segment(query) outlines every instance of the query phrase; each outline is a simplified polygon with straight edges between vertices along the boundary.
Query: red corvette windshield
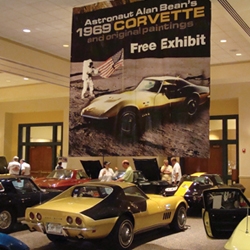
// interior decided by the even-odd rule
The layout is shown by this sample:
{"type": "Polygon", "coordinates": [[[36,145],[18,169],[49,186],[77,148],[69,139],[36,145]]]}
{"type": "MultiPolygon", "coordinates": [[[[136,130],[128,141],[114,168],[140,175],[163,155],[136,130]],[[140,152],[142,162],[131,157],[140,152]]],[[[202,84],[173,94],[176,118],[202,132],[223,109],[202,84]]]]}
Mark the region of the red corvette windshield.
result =
{"type": "Polygon", "coordinates": [[[46,178],[50,178],[63,179],[68,179],[72,177],[73,173],[73,171],[72,170],[64,169],[58,169],[60,170],[55,170],[50,173],[46,178]]]}

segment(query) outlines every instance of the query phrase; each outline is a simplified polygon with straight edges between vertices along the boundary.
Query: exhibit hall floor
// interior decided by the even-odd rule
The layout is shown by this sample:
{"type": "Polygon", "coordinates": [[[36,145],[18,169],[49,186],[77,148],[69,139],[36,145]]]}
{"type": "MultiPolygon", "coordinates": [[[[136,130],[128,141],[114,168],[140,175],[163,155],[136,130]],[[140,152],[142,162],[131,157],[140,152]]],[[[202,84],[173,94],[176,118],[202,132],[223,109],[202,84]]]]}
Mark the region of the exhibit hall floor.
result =
{"type": "MultiPolygon", "coordinates": [[[[132,249],[137,250],[188,250],[192,249],[199,250],[209,250],[214,249],[219,250],[223,250],[226,240],[214,240],[207,238],[203,225],[202,221],[201,216],[189,216],[187,222],[187,229],[183,232],[175,233],[171,232],[168,228],[163,228],[140,234],[135,237],[132,249]]],[[[47,239],[46,235],[38,232],[31,232],[23,227],[22,229],[10,234],[13,236],[21,240],[29,246],[31,250],[54,250],[59,249],[52,242],[47,239]]],[[[101,246],[98,246],[91,243],[85,243],[80,246],[79,244],[67,243],[60,245],[60,250],[72,249],[77,250],[83,249],[92,250],[102,250],[101,246]]]]}

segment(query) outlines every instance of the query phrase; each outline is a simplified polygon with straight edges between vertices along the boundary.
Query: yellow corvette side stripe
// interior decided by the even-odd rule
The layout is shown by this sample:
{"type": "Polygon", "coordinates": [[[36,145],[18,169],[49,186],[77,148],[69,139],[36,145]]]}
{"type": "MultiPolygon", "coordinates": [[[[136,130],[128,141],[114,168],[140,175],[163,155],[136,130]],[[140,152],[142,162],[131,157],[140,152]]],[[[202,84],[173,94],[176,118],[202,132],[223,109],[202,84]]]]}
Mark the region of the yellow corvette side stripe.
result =
{"type": "Polygon", "coordinates": [[[192,181],[184,181],[179,187],[175,193],[174,195],[179,196],[184,196],[187,191],[189,188],[193,183],[192,181]]]}

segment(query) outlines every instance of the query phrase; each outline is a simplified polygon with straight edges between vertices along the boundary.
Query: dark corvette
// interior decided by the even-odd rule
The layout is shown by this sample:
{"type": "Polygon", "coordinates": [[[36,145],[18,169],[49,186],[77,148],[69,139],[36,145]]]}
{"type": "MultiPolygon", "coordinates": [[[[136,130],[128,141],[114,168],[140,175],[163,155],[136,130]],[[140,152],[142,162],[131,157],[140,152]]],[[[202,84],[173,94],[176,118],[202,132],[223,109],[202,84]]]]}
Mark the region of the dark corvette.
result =
{"type": "MultiPolygon", "coordinates": [[[[197,208],[199,209],[203,207],[203,200],[202,202],[203,195],[203,191],[206,189],[213,189],[223,187],[229,187],[228,185],[224,183],[220,175],[216,174],[211,174],[203,172],[199,172],[189,175],[184,175],[181,180],[178,186],[177,187],[173,187],[167,188],[166,189],[165,195],[167,196],[174,195],[172,194],[177,195],[184,196],[185,199],[188,203],[190,208],[197,208]]],[[[245,187],[243,185],[239,184],[235,184],[231,186],[240,188],[243,192],[245,191],[245,187]]]]}
{"type": "MultiPolygon", "coordinates": [[[[142,172],[141,173],[148,182],[150,182],[150,186],[147,188],[150,189],[150,193],[161,194],[165,193],[165,189],[172,186],[172,184],[169,184],[167,181],[161,180],[160,167],[159,169],[158,163],[156,158],[144,159],[139,159],[133,158],[134,164],[135,167],[138,172],[142,172]]],[[[148,190],[144,191],[149,193],[149,191],[148,190]]]]}
{"type": "Polygon", "coordinates": [[[230,250],[245,250],[249,249],[250,238],[249,237],[249,212],[250,202],[238,188],[220,188],[218,189],[205,190],[203,193],[204,208],[203,217],[204,227],[208,237],[218,239],[229,239],[225,244],[224,248],[230,250]]]}
{"type": "Polygon", "coordinates": [[[52,191],[52,190],[49,191],[40,189],[33,181],[31,178],[22,176],[15,176],[7,174],[2,174],[4,175],[0,175],[0,228],[0,232],[7,233],[13,230],[13,228],[16,222],[24,217],[26,208],[39,204],[52,198],[62,192],[57,190],[52,191]]]}
{"type": "MultiPolygon", "coordinates": [[[[133,183],[137,185],[142,190],[146,193],[149,194],[163,194],[165,190],[166,187],[169,187],[169,184],[166,182],[151,181],[146,178],[145,177],[142,171],[136,170],[134,170],[133,173],[133,183]]],[[[117,178],[118,178],[122,177],[125,173],[124,171],[120,171],[118,174],[117,178]]]]}
{"type": "Polygon", "coordinates": [[[210,96],[209,87],[196,85],[178,77],[166,76],[151,76],[143,79],[134,89],[125,91],[117,94],[111,94],[103,95],[94,99],[88,106],[82,109],[81,115],[85,120],[89,122],[97,120],[114,120],[115,127],[114,130],[118,132],[120,137],[134,137],[139,136],[146,128],[147,121],[151,121],[157,112],[157,119],[169,118],[173,108],[180,107],[184,109],[187,115],[191,117],[195,115],[199,106],[207,102],[210,96]]]}
{"type": "MultiPolygon", "coordinates": [[[[169,184],[165,181],[161,181],[160,178],[160,174],[156,159],[152,159],[145,159],[147,160],[139,159],[140,160],[134,159],[135,166],[136,168],[133,173],[133,183],[140,187],[145,193],[150,194],[163,194],[164,191],[166,187],[169,187],[169,184]]],[[[99,173],[102,168],[101,164],[99,160],[89,161],[85,161],[81,160],[81,163],[87,174],[94,180],[98,179],[98,177],[99,173]]],[[[119,171],[117,176],[115,177],[118,178],[122,177],[125,173],[124,171],[119,171]]]]}

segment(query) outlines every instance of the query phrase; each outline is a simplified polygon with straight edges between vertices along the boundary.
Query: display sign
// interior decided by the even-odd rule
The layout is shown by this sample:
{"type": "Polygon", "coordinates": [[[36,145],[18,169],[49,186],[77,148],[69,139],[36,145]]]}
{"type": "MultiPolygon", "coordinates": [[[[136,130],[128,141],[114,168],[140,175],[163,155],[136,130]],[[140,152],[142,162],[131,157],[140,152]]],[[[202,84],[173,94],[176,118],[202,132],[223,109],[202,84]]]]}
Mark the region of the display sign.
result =
{"type": "Polygon", "coordinates": [[[211,5],[209,0],[170,0],[140,1],[126,1],[118,0],[97,3],[73,9],[70,90],[69,139],[69,156],[153,156],[157,155],[187,157],[209,157],[209,114],[210,92],[210,41],[211,5]]]}

